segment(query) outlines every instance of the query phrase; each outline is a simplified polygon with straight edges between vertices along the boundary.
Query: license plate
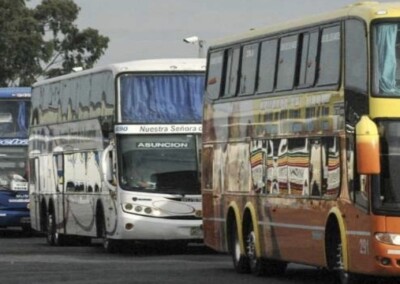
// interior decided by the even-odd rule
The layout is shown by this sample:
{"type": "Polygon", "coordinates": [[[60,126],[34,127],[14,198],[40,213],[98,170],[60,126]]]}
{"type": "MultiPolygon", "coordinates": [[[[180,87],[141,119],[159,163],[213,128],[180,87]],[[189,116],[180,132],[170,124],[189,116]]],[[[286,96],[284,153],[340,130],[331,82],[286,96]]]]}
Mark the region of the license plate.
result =
{"type": "Polygon", "coordinates": [[[203,237],[203,231],[201,227],[193,227],[191,228],[190,229],[190,235],[193,237],[203,237]]]}

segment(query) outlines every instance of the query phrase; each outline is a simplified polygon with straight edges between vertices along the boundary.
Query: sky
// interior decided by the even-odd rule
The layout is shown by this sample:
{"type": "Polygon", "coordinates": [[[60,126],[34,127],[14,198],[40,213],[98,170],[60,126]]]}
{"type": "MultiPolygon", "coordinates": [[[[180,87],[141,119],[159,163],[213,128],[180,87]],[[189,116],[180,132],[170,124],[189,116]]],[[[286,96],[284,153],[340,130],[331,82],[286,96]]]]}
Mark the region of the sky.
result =
{"type": "MultiPolygon", "coordinates": [[[[334,10],[355,2],[355,0],[73,0],[81,8],[76,24],[81,29],[89,27],[96,29],[104,36],[108,36],[110,40],[108,48],[105,53],[94,66],[99,66],[138,59],[161,58],[183,58],[200,56],[198,44],[187,44],[182,40],[193,35],[205,42],[205,50],[214,41],[224,37],[242,33],[250,29],[288,21],[334,10]]],[[[31,0],[31,5],[40,2],[40,0],[31,0]]],[[[379,2],[396,2],[393,0],[382,0],[379,2]]]]}

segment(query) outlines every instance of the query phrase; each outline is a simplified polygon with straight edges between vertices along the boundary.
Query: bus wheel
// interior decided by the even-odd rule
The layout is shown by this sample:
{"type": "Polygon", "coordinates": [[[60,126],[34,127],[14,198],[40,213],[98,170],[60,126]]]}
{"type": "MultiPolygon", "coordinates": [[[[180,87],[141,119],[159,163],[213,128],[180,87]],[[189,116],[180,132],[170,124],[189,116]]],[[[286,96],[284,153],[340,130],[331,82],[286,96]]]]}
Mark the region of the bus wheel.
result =
{"type": "Polygon", "coordinates": [[[117,240],[115,240],[108,238],[106,228],[105,218],[104,217],[102,221],[101,232],[101,236],[103,240],[103,248],[106,253],[117,253],[119,250],[119,244],[117,240]]]}
{"type": "Polygon", "coordinates": [[[54,217],[55,217],[53,213],[51,212],[49,212],[47,216],[47,232],[46,236],[47,242],[48,244],[54,246],[55,244],[55,233],[56,229],[54,217]]]}
{"type": "Polygon", "coordinates": [[[234,268],[239,273],[249,273],[250,271],[250,267],[248,258],[245,255],[241,254],[240,246],[240,242],[237,230],[237,226],[235,221],[234,221],[231,227],[230,232],[231,237],[230,246],[230,252],[232,256],[234,268]]]}
{"type": "Polygon", "coordinates": [[[245,247],[246,251],[246,255],[248,259],[249,264],[249,268],[252,274],[259,276],[263,275],[264,273],[265,262],[259,257],[257,257],[256,250],[256,235],[254,231],[252,223],[250,223],[250,225],[246,238],[245,247]]]}
{"type": "Polygon", "coordinates": [[[103,240],[103,247],[106,253],[115,253],[119,252],[119,244],[117,240],[109,239],[108,237],[104,237],[103,240]]]}
{"type": "Polygon", "coordinates": [[[337,264],[336,262],[337,268],[337,274],[336,276],[340,284],[354,284],[359,283],[359,279],[357,275],[349,272],[344,269],[343,260],[344,256],[343,253],[342,244],[339,237],[336,248],[336,254],[337,264]]]}
{"type": "Polygon", "coordinates": [[[279,275],[284,273],[287,267],[287,263],[281,261],[271,260],[260,257],[257,256],[256,251],[256,240],[257,242],[255,231],[252,223],[251,222],[247,230],[246,243],[246,253],[248,260],[251,273],[257,276],[268,275],[279,275]]]}
{"type": "Polygon", "coordinates": [[[56,229],[55,216],[53,212],[52,212],[48,214],[47,221],[47,243],[53,246],[62,246],[67,244],[66,241],[67,237],[63,234],[59,234],[56,229]]]}

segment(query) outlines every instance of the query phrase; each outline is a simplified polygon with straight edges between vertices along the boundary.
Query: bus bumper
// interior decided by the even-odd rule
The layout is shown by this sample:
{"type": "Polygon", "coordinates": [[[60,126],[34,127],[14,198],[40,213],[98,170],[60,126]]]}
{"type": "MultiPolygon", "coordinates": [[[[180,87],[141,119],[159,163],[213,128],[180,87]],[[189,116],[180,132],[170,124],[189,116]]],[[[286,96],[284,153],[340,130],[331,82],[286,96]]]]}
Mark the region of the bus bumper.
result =
{"type": "Polygon", "coordinates": [[[201,219],[192,220],[178,219],[168,219],[135,215],[131,214],[123,213],[123,217],[119,226],[119,236],[114,236],[119,239],[132,240],[177,240],[198,241],[202,241],[203,237],[202,223],[201,219]]]}
{"type": "Polygon", "coordinates": [[[13,211],[1,210],[0,213],[0,227],[21,227],[30,226],[30,215],[29,211],[13,211]]]}

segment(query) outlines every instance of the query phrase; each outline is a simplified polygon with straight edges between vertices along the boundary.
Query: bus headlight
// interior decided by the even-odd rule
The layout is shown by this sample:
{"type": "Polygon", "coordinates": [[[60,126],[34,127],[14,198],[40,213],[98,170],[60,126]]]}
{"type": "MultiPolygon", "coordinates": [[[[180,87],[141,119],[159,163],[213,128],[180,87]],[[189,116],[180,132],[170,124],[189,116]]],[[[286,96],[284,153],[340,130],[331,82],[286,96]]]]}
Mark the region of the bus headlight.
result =
{"type": "Polygon", "coordinates": [[[148,207],[145,207],[144,211],[145,213],[150,215],[152,212],[152,208],[148,207]]]}
{"type": "Polygon", "coordinates": [[[383,233],[376,233],[375,236],[376,239],[380,242],[392,245],[400,245],[400,236],[399,234],[383,233]]]}
{"type": "Polygon", "coordinates": [[[130,211],[133,209],[133,205],[130,203],[126,203],[125,206],[125,210],[130,211]]]}
{"type": "Polygon", "coordinates": [[[160,216],[163,214],[162,213],[159,209],[148,206],[137,204],[128,203],[124,203],[122,207],[124,212],[129,213],[133,213],[142,215],[147,216],[160,216]]]}

